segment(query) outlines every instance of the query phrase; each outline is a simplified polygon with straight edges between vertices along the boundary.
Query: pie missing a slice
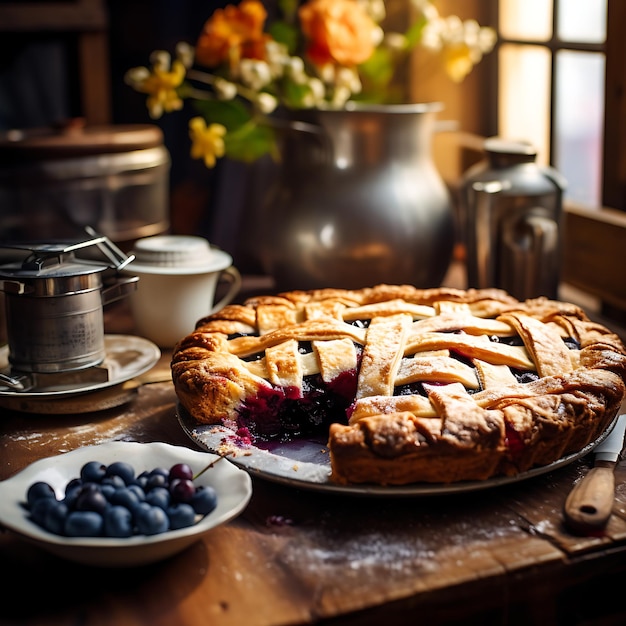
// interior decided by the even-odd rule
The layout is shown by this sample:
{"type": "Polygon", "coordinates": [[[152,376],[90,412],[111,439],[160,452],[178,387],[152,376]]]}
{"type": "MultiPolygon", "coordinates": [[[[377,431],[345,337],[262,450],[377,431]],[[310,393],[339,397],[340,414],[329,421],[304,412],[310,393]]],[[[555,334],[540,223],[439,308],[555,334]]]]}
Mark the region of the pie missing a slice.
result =
{"type": "Polygon", "coordinates": [[[199,322],[195,331],[180,341],[172,356],[172,377],[180,404],[198,423],[227,425],[252,442],[327,433],[331,464],[331,480],[340,483],[407,484],[417,482],[445,483],[514,474],[551,463],[580,450],[600,436],[616,416],[625,393],[626,351],[618,335],[589,319],[577,305],[541,298],[520,302],[500,290],[417,289],[410,286],[381,285],[368,289],[297,291],[249,299],[242,305],[230,305],[199,322]]]}

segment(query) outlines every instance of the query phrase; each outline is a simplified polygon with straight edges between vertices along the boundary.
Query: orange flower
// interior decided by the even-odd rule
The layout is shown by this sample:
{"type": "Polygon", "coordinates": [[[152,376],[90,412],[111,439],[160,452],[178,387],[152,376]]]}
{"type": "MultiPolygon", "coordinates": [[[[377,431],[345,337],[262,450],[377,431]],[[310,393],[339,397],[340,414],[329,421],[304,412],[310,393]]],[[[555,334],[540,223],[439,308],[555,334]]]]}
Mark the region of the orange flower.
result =
{"type": "Polygon", "coordinates": [[[300,8],[299,16],[303,33],[309,40],[307,54],[313,63],[320,66],[329,63],[336,63],[347,66],[357,65],[369,59],[375,49],[375,33],[380,29],[377,25],[359,4],[353,0],[311,0],[300,8]]]}
{"type": "Polygon", "coordinates": [[[196,60],[201,64],[208,67],[215,67],[226,61],[237,63],[241,58],[265,59],[265,43],[270,37],[264,33],[263,29],[267,14],[263,4],[257,0],[243,0],[239,6],[230,5],[222,9],[217,9],[205,24],[196,46],[196,60]]]}

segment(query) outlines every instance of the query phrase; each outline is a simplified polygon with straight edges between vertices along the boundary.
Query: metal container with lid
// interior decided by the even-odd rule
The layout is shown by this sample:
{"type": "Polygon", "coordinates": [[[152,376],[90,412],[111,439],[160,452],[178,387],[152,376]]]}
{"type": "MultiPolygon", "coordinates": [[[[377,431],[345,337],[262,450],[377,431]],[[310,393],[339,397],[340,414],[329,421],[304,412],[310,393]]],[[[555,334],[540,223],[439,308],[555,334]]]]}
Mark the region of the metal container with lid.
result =
{"type": "Polygon", "coordinates": [[[60,128],[13,130],[0,134],[0,240],[25,241],[60,239],[80,236],[85,226],[91,226],[111,240],[119,243],[165,232],[169,226],[169,154],[164,146],[161,129],[152,125],[85,126],[81,120],[73,120],[60,128]]]}
{"type": "Polygon", "coordinates": [[[124,254],[105,237],[95,237],[84,242],[43,244],[11,244],[12,250],[21,250],[28,255],[22,260],[0,266],[0,290],[4,294],[10,363],[13,371],[41,373],[67,372],[99,365],[105,358],[103,306],[125,296],[135,289],[138,277],[117,275],[133,259],[124,254]],[[77,255],[90,246],[97,246],[104,254],[104,261],[87,254],[84,259],[77,255]]]}
{"type": "Polygon", "coordinates": [[[536,163],[536,149],[526,142],[511,141],[498,137],[486,139],[484,146],[487,158],[466,172],[461,187],[461,198],[467,219],[466,230],[468,286],[480,288],[498,287],[521,299],[544,296],[556,299],[560,273],[561,245],[562,198],[566,185],[564,178],[552,167],[543,167],[536,163]]]}

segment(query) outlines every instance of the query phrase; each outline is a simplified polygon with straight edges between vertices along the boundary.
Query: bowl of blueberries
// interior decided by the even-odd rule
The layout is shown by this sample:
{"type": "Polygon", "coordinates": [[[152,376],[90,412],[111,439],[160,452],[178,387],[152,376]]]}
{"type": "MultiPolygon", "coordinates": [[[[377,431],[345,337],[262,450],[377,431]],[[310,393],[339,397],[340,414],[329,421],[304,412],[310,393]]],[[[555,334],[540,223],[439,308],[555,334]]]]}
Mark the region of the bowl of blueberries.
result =
{"type": "Polygon", "coordinates": [[[187,548],[209,530],[235,518],[245,509],[252,495],[250,476],[224,458],[217,455],[162,443],[111,442],[85,447],[35,462],[10,478],[0,482],[0,526],[16,533],[24,539],[60,557],[83,564],[105,567],[122,567],[143,565],[165,559],[187,548]]]}

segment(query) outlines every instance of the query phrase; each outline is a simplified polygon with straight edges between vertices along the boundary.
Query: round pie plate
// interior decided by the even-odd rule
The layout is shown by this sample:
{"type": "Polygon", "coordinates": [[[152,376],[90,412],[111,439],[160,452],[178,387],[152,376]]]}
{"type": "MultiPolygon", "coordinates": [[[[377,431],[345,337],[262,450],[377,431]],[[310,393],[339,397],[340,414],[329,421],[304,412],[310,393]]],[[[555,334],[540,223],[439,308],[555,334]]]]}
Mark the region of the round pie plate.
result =
{"type": "Polygon", "coordinates": [[[298,488],[331,493],[384,497],[442,495],[483,490],[518,482],[547,473],[570,463],[586,455],[609,434],[615,422],[596,440],[577,452],[566,456],[548,465],[534,468],[513,476],[502,476],[479,481],[467,481],[447,484],[431,483],[415,483],[398,486],[389,486],[365,484],[342,485],[330,482],[330,459],[325,439],[314,439],[296,438],[288,442],[273,443],[271,448],[263,449],[253,445],[240,445],[234,431],[222,425],[199,425],[179,403],[177,409],[178,420],[186,434],[201,447],[210,452],[226,456],[234,464],[256,477],[298,488]]]}
{"type": "Polygon", "coordinates": [[[84,447],[67,453],[37,461],[9,479],[0,482],[0,525],[16,533],[23,539],[34,544],[51,553],[68,560],[87,565],[103,567],[123,567],[144,565],[162,560],[180,552],[200,539],[203,534],[237,516],[245,509],[252,495],[250,476],[227,460],[205,452],[162,443],[111,442],[99,445],[84,447]],[[188,463],[196,474],[214,460],[220,461],[193,481],[198,485],[211,485],[217,491],[217,507],[193,526],[150,536],[139,535],[123,539],[103,537],[85,538],[69,538],[48,532],[30,520],[24,504],[28,487],[35,481],[48,481],[60,498],[67,482],[78,475],[83,464],[95,460],[107,465],[121,460],[130,462],[137,473],[159,467],[170,467],[177,463],[188,463]]]}

